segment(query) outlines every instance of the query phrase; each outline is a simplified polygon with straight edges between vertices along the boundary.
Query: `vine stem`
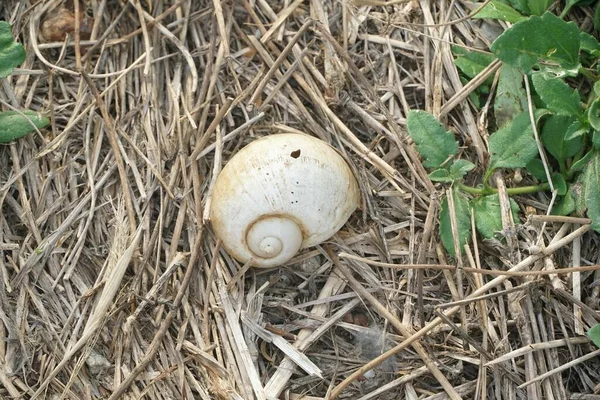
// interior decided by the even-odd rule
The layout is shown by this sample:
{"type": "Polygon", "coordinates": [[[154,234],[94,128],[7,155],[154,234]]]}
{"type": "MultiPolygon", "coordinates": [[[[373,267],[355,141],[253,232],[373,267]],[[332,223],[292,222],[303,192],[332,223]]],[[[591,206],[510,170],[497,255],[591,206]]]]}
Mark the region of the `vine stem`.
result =
{"type": "Polygon", "coordinates": [[[492,189],[489,183],[490,176],[491,176],[494,171],[494,168],[488,168],[484,176],[483,181],[484,188],[485,190],[492,189]]]}
{"type": "Polygon", "coordinates": [[[569,12],[571,8],[571,6],[566,6],[561,13],[559,17],[560,19],[564,19],[569,12]]]}
{"type": "MultiPolygon", "coordinates": [[[[517,195],[535,193],[542,191],[548,190],[551,186],[547,183],[543,183],[539,185],[524,186],[522,187],[507,188],[507,195],[517,195]]],[[[498,190],[490,187],[486,188],[478,188],[466,185],[462,183],[458,183],[458,188],[465,192],[476,195],[485,195],[494,194],[498,192],[498,190]]]]}

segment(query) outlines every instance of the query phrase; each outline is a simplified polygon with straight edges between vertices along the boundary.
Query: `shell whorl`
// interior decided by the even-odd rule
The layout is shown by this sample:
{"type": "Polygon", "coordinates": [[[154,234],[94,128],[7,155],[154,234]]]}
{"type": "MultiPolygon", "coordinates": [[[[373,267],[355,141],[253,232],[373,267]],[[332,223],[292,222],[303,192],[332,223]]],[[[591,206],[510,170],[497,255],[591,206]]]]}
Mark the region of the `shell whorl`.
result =
{"type": "Polygon", "coordinates": [[[246,233],[246,242],[251,253],[264,264],[278,265],[285,262],[294,256],[301,247],[304,238],[302,230],[296,222],[284,216],[275,215],[273,216],[266,216],[253,223],[246,233]]]}
{"type": "Polygon", "coordinates": [[[358,206],[359,198],[358,184],[348,164],[333,147],[318,139],[307,135],[294,133],[281,133],[267,136],[252,142],[235,154],[223,168],[215,183],[211,204],[210,217],[213,230],[227,252],[234,258],[244,263],[251,261],[254,267],[269,268],[284,265],[301,249],[316,245],[328,239],[340,229],[358,206]]]}

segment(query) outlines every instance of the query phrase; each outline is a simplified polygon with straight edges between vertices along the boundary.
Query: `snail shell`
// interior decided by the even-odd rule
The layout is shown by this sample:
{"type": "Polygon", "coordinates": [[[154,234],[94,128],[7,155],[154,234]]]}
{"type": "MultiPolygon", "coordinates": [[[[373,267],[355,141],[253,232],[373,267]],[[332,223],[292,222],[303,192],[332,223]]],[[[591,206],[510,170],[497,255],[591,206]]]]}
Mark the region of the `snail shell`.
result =
{"type": "Polygon", "coordinates": [[[284,133],[266,136],[251,143],[239,151],[225,166],[216,181],[213,194],[210,213],[211,224],[216,235],[221,239],[223,247],[235,258],[244,263],[252,259],[255,267],[273,267],[288,262],[300,249],[310,247],[329,239],[342,227],[358,206],[359,198],[358,185],[348,165],[333,147],[318,139],[304,134],[284,133]]]}

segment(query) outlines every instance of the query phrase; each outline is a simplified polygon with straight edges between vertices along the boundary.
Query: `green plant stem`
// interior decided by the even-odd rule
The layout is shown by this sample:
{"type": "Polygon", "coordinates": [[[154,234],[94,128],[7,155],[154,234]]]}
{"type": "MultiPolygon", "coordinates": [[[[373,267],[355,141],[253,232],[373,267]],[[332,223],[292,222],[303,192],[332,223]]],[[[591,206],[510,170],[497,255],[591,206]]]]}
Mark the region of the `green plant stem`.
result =
{"type": "MultiPolygon", "coordinates": [[[[507,195],[517,195],[535,193],[542,191],[548,190],[551,186],[547,183],[543,183],[539,185],[525,186],[521,187],[507,188],[507,195]]],[[[462,183],[458,183],[458,187],[463,191],[471,194],[478,195],[488,195],[493,194],[498,192],[498,190],[490,187],[486,188],[478,188],[466,185],[462,183]]]]}
{"type": "Polygon", "coordinates": [[[490,188],[478,188],[466,185],[462,183],[458,182],[458,188],[464,192],[476,195],[492,194],[491,190],[495,190],[494,189],[490,188]]]}
{"type": "Polygon", "coordinates": [[[582,67],[580,69],[579,67],[579,72],[583,75],[589,79],[593,82],[597,82],[599,78],[598,77],[596,74],[586,68],[582,67]]]}
{"type": "Polygon", "coordinates": [[[484,190],[492,189],[490,185],[489,184],[489,180],[494,170],[493,168],[489,168],[486,172],[483,179],[484,190]]]}
{"type": "Polygon", "coordinates": [[[559,18],[564,19],[569,12],[571,8],[570,5],[569,7],[565,7],[561,13],[559,17],[559,18]]]}

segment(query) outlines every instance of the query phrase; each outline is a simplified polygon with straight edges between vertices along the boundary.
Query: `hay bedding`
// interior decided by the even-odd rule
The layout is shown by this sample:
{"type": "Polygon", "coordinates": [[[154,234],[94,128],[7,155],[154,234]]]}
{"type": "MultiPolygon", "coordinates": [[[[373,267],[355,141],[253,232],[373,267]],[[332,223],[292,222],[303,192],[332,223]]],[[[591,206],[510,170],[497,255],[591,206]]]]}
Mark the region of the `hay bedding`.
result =
{"type": "MultiPolygon", "coordinates": [[[[2,81],[1,104],[49,111],[52,127],[0,149],[2,163],[0,297],[0,398],[89,399],[101,398],[200,399],[305,398],[378,398],[599,399],[600,358],[581,358],[594,350],[582,332],[599,321],[599,272],[559,275],[490,275],[443,269],[449,261],[438,244],[436,216],[443,187],[431,184],[405,134],[405,115],[413,107],[435,112],[463,143],[462,156],[480,164],[486,160],[487,119],[465,100],[473,88],[463,87],[449,51],[452,44],[485,50],[501,25],[461,20],[474,8],[465,1],[264,1],[104,1],[76,2],[3,0],[0,11],[27,49],[27,60],[14,75],[2,81]],[[336,145],[347,158],[362,184],[362,207],[336,237],[322,246],[303,252],[288,265],[272,271],[245,269],[221,250],[204,216],[214,177],[233,153],[256,137],[293,129],[305,131],[336,145]],[[62,7],[82,10],[81,31],[64,42],[39,35],[44,23],[62,7]],[[526,386],[519,385],[569,362],[574,366],[526,386]],[[280,350],[315,368],[311,376],[296,367],[280,350]],[[399,264],[430,264],[422,269],[371,265],[370,261],[399,264]]],[[[598,262],[598,238],[586,226],[536,218],[520,229],[507,225],[507,240],[490,243],[478,242],[458,265],[489,270],[536,270],[598,262]]],[[[542,194],[517,199],[524,213],[543,215],[550,198],[542,194]]],[[[492,77],[497,64],[484,72],[492,77]]]]}

